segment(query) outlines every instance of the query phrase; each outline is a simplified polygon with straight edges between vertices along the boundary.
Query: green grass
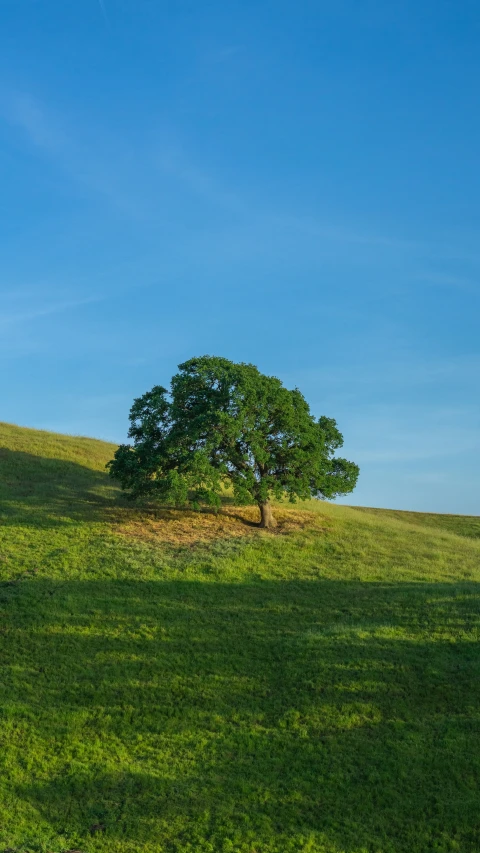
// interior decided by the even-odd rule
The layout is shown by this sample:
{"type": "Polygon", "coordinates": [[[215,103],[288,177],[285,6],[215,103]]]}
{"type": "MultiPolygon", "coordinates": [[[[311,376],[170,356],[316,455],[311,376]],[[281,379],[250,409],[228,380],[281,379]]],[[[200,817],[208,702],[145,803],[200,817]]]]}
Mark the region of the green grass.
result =
{"type": "Polygon", "coordinates": [[[136,853],[385,853],[477,853],[480,849],[480,651],[480,519],[346,508],[310,502],[275,536],[231,518],[129,509],[103,470],[114,448],[101,442],[0,425],[0,698],[0,851],[136,853]]]}

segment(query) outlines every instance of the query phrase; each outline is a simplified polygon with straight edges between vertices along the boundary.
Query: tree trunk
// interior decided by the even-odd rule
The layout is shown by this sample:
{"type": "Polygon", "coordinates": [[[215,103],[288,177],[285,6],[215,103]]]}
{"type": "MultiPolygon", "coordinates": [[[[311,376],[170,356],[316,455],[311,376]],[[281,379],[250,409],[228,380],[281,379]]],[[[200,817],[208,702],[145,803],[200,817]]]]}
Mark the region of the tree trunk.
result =
{"type": "Polygon", "coordinates": [[[261,515],[260,528],[270,529],[276,527],[276,521],[273,515],[271,505],[269,501],[263,503],[259,503],[259,507],[261,515]]]}

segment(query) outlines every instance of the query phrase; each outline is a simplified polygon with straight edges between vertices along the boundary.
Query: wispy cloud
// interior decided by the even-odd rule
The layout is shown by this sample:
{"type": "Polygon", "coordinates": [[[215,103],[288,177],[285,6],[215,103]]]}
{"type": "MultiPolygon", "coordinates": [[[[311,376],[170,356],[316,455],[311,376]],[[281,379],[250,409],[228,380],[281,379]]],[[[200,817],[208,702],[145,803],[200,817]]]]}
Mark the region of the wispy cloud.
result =
{"type": "MultiPolygon", "coordinates": [[[[419,248],[422,244],[415,241],[357,228],[341,225],[311,217],[288,213],[272,206],[269,198],[262,198],[258,190],[250,196],[243,190],[233,189],[225,184],[218,175],[195,161],[176,138],[167,143],[157,148],[154,160],[160,173],[179,182],[187,190],[211,204],[231,213],[243,215],[253,235],[270,231],[273,237],[282,235],[291,239],[300,235],[304,239],[315,241],[381,248],[406,250],[419,248]]],[[[243,230],[243,240],[248,235],[243,230]]]]}
{"type": "Polygon", "coordinates": [[[367,407],[355,413],[355,419],[350,423],[348,449],[350,455],[361,465],[405,463],[421,463],[429,460],[454,458],[464,454],[478,452],[480,445],[480,432],[477,425],[479,414],[478,407],[472,406],[411,405],[393,406],[380,405],[367,407]]]}
{"type": "Polygon", "coordinates": [[[71,300],[64,300],[55,302],[51,302],[26,311],[18,311],[0,312],[0,326],[4,328],[9,326],[26,323],[44,318],[52,315],[64,313],[79,307],[95,303],[102,301],[104,297],[100,296],[92,296],[83,298],[71,300]]]}
{"type": "Polygon", "coordinates": [[[478,279],[466,278],[462,276],[442,273],[430,272],[425,272],[417,275],[417,280],[431,286],[452,288],[462,290],[479,292],[480,274],[478,279]]]}
{"type": "Polygon", "coordinates": [[[321,368],[302,368],[295,371],[283,372],[282,377],[287,385],[316,386],[324,393],[333,387],[340,395],[347,386],[362,398],[371,386],[378,394],[383,393],[389,388],[394,388],[397,395],[402,388],[411,388],[449,383],[468,383],[471,387],[480,386],[480,352],[448,357],[426,358],[417,353],[394,352],[379,359],[373,351],[344,366],[338,365],[321,368]]]}
{"type": "Polygon", "coordinates": [[[223,182],[209,170],[201,166],[188,156],[180,143],[176,140],[159,146],[153,156],[153,161],[158,173],[163,177],[173,179],[193,194],[220,208],[233,212],[248,214],[250,207],[248,201],[235,191],[225,186],[223,182]]]}
{"type": "Polygon", "coordinates": [[[228,62],[241,53],[243,49],[243,45],[239,44],[233,44],[231,45],[226,45],[215,50],[210,51],[206,57],[206,61],[212,64],[219,64],[228,62]]]}
{"type": "MultiPolygon", "coordinates": [[[[240,186],[230,186],[212,165],[199,162],[182,140],[169,128],[162,132],[163,141],[157,148],[153,158],[157,170],[164,176],[174,179],[187,191],[226,212],[242,217],[241,230],[227,225],[221,241],[227,246],[238,240],[242,253],[250,244],[274,242],[277,249],[290,242],[300,239],[312,246],[322,247],[331,246],[335,252],[342,246],[348,246],[352,252],[372,259],[395,256],[403,265],[408,258],[415,259],[416,268],[434,261],[444,263],[452,259],[479,264],[480,258],[467,242],[457,239],[418,239],[408,233],[408,226],[400,233],[390,233],[382,228],[381,223],[353,221],[348,217],[334,217],[327,211],[311,217],[298,210],[291,210],[288,201],[284,206],[263,195],[258,183],[249,191],[245,182],[240,186]]],[[[410,281],[463,288],[478,287],[476,281],[454,275],[424,271],[416,273],[413,264],[410,268],[410,281]]]]}
{"type": "Polygon", "coordinates": [[[98,0],[101,11],[107,26],[109,26],[109,19],[108,17],[104,0],[98,0]]]}
{"type": "Polygon", "coordinates": [[[97,128],[89,137],[80,129],[81,121],[76,128],[57,112],[29,93],[12,89],[2,89],[0,93],[0,119],[22,134],[25,141],[51,161],[80,188],[103,198],[111,205],[121,212],[137,219],[139,212],[138,204],[134,198],[130,188],[126,189],[125,171],[122,167],[122,159],[125,155],[118,146],[113,150],[107,139],[100,143],[101,134],[97,128]]]}
{"type": "MultiPolygon", "coordinates": [[[[249,189],[246,182],[241,186],[232,186],[212,164],[199,163],[172,127],[161,127],[156,144],[151,138],[141,142],[113,136],[104,128],[89,125],[88,121],[67,119],[28,92],[4,89],[0,94],[0,116],[27,141],[65,173],[82,190],[101,197],[119,212],[133,219],[147,222],[150,227],[169,207],[169,193],[174,199],[178,188],[198,202],[199,228],[191,230],[189,251],[207,254],[212,262],[213,254],[221,263],[235,263],[237,258],[275,257],[299,262],[305,258],[323,262],[327,256],[334,258],[347,246],[351,257],[377,265],[386,257],[404,265],[407,257],[425,260],[444,257],[451,249],[409,238],[408,234],[389,234],[374,225],[336,220],[327,213],[310,216],[273,202],[257,184],[249,189]],[[207,225],[209,213],[218,219],[215,224],[207,225]]],[[[469,287],[470,283],[456,277],[426,272],[414,275],[415,280],[440,285],[469,287]]],[[[106,14],[104,0],[99,0],[100,8],[106,14]]],[[[194,215],[185,201],[185,209],[194,215]]]]}
{"type": "Polygon", "coordinates": [[[404,479],[405,479],[414,483],[424,485],[435,485],[444,486],[449,482],[449,478],[446,472],[437,472],[429,472],[409,473],[404,475],[404,479]]]}
{"type": "Polygon", "coordinates": [[[0,114],[2,118],[14,127],[19,129],[33,146],[50,155],[57,155],[69,144],[69,140],[61,130],[52,115],[48,115],[40,102],[27,93],[14,91],[2,91],[0,95],[0,114]]]}

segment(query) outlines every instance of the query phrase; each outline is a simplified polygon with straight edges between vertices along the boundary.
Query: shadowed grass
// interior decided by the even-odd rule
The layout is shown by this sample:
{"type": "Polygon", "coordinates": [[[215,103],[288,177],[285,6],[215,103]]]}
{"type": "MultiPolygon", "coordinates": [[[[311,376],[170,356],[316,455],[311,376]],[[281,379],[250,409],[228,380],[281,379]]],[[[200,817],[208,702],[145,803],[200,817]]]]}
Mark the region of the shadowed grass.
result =
{"type": "Polygon", "coordinates": [[[478,519],[447,530],[431,516],[360,510],[311,502],[294,508],[290,529],[274,536],[241,522],[243,510],[219,517],[134,509],[126,506],[102,470],[113,448],[91,440],[60,437],[4,426],[0,430],[0,650],[2,657],[0,728],[0,849],[60,853],[64,851],[207,853],[413,853],[479,850],[480,712],[480,542],[472,534],[478,519]]]}

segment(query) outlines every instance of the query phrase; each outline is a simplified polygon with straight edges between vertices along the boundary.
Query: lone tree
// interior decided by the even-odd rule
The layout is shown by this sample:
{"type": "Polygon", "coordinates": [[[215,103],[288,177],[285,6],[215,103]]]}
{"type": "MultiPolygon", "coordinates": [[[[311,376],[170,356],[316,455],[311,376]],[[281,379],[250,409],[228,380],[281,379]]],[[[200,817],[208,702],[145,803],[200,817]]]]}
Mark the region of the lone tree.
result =
{"type": "Polygon", "coordinates": [[[219,506],[222,490],[227,485],[233,486],[234,498],[241,504],[257,504],[260,510],[260,526],[268,529],[276,525],[269,499],[287,495],[291,501],[313,497],[330,498],[352,492],[360,470],[355,463],[333,456],[344,442],[333,418],[321,417],[317,420],[311,415],[308,404],[298,389],[288,391],[279,379],[261,374],[255,366],[243,363],[237,364],[220,357],[203,356],[182,363],[171,382],[171,390],[158,386],[134,401],[131,411],[129,436],[134,445],[121,445],[108,465],[110,475],[117,479],[132,499],[145,496],[167,503],[219,506]]]}

